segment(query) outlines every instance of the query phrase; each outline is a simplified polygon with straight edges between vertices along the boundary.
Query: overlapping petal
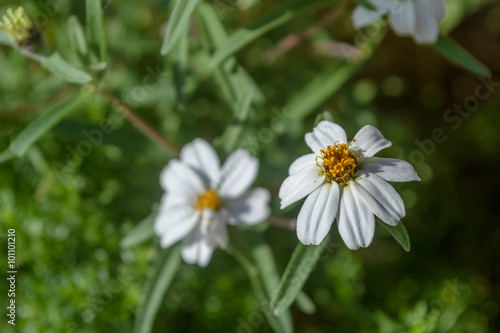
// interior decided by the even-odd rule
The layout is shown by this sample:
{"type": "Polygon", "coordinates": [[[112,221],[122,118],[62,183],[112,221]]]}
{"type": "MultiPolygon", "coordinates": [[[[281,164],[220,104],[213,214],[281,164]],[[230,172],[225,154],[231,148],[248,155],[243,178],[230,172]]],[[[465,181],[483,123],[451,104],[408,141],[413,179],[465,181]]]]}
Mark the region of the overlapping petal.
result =
{"type": "Polygon", "coordinates": [[[168,247],[185,237],[195,226],[199,222],[201,214],[191,207],[184,204],[165,204],[167,205],[161,206],[158,214],[155,220],[154,227],[155,233],[160,236],[160,243],[163,248],[168,247]]]}
{"type": "Polygon", "coordinates": [[[408,36],[413,34],[416,28],[416,13],[413,1],[404,1],[399,3],[399,7],[396,12],[393,12],[390,16],[390,22],[391,26],[395,33],[401,36],[408,36]]]}
{"type": "Polygon", "coordinates": [[[250,155],[247,151],[240,149],[230,155],[224,163],[220,174],[218,178],[218,191],[221,196],[227,199],[235,198],[241,195],[249,188],[256,178],[259,166],[258,160],[250,155]]]}
{"type": "Polygon", "coordinates": [[[165,190],[169,193],[188,198],[194,198],[204,191],[205,185],[203,181],[197,173],[186,164],[178,160],[174,159],[169,162],[160,175],[160,183],[164,190],[165,190]]]}
{"type": "Polygon", "coordinates": [[[344,242],[349,249],[355,250],[361,247],[368,247],[373,240],[375,228],[375,221],[373,213],[357,198],[351,186],[344,186],[342,191],[338,215],[338,224],[339,232],[344,242]]]}
{"type": "Polygon", "coordinates": [[[220,161],[215,151],[209,143],[202,139],[197,138],[183,147],[180,153],[180,159],[191,167],[200,174],[204,176],[204,180],[208,182],[207,185],[211,185],[216,179],[220,171],[220,161]]]}
{"type": "Polygon", "coordinates": [[[248,191],[238,198],[227,202],[226,206],[229,213],[229,222],[232,224],[241,224],[252,225],[263,221],[269,217],[270,213],[269,203],[270,199],[270,195],[269,191],[263,188],[256,188],[248,191]]]}
{"type": "Polygon", "coordinates": [[[362,160],[371,157],[381,150],[389,147],[393,144],[389,140],[385,139],[381,132],[378,129],[371,125],[366,125],[358,131],[351,143],[349,150],[354,151],[358,156],[362,156],[362,160]]]}
{"type": "Polygon", "coordinates": [[[314,165],[310,165],[303,168],[294,174],[286,178],[281,187],[279,192],[279,196],[281,200],[281,209],[285,208],[291,204],[303,198],[315,190],[324,183],[325,177],[318,166],[314,165]]]}
{"type": "Polygon", "coordinates": [[[303,205],[298,216],[297,223],[297,235],[299,239],[303,244],[308,245],[312,244],[319,245],[329,232],[338,210],[340,193],[338,184],[327,182],[322,185],[316,190],[308,196],[303,205]]]}
{"type": "Polygon", "coordinates": [[[311,149],[315,154],[319,154],[321,149],[325,149],[328,145],[333,145],[337,142],[341,144],[347,142],[347,137],[345,132],[343,128],[336,124],[329,121],[322,121],[314,128],[313,132],[305,134],[305,139],[306,143],[311,149]]]}
{"type": "Polygon", "coordinates": [[[432,44],[436,42],[439,34],[439,28],[437,19],[432,8],[426,1],[422,0],[415,0],[416,20],[416,28],[414,36],[415,41],[420,44],[432,44]]]}
{"type": "Polygon", "coordinates": [[[307,166],[314,165],[316,165],[316,158],[319,154],[312,153],[311,154],[307,154],[302,156],[298,158],[293,162],[289,168],[289,175],[290,175],[294,174],[302,169],[307,166]]]}
{"type": "Polygon", "coordinates": [[[376,157],[372,157],[362,161],[360,169],[367,172],[375,174],[383,179],[387,181],[396,182],[419,181],[420,179],[417,174],[412,165],[405,161],[399,159],[385,158],[376,157]]]}

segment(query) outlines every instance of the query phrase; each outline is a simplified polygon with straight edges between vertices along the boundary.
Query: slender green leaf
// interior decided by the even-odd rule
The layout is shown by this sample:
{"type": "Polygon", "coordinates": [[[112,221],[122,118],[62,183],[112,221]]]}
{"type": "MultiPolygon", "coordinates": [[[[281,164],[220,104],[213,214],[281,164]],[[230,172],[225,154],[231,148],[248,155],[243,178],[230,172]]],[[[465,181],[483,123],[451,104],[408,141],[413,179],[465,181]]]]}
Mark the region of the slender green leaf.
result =
{"type": "Polygon", "coordinates": [[[185,105],[186,81],[186,76],[188,61],[189,42],[188,37],[188,27],[186,26],[181,32],[181,34],[178,40],[173,49],[171,59],[173,74],[174,85],[175,85],[177,96],[177,102],[181,105],[185,105]]]}
{"type": "Polygon", "coordinates": [[[170,248],[162,250],[159,257],[156,261],[153,273],[148,280],[143,295],[146,295],[138,307],[134,331],[137,333],[147,333],[151,332],[157,313],[168,289],[178,269],[181,262],[181,244],[177,244],[170,248]]]}
{"type": "Polygon", "coordinates": [[[0,164],[10,160],[16,157],[16,156],[9,148],[1,153],[0,154],[0,164]]]}
{"type": "Polygon", "coordinates": [[[295,300],[297,305],[301,311],[307,314],[312,314],[316,312],[316,307],[314,303],[305,293],[301,291],[297,296],[296,300],[295,300]]]}
{"type": "Polygon", "coordinates": [[[18,157],[22,157],[27,151],[29,147],[45,133],[49,130],[62,119],[81,105],[84,100],[84,94],[79,94],[69,100],[50,109],[45,111],[36,119],[29,124],[11,143],[9,147],[10,151],[18,157]]]}
{"type": "Polygon", "coordinates": [[[308,83],[298,92],[294,96],[288,103],[286,107],[289,114],[293,115],[294,119],[299,120],[303,119],[318,107],[328,98],[338,91],[361,67],[361,63],[352,63],[342,62],[342,64],[333,66],[319,74],[308,83]]]}
{"type": "Polygon", "coordinates": [[[331,5],[334,5],[336,1],[332,0],[293,0],[295,1],[288,2],[271,12],[263,16],[256,21],[236,31],[223,45],[218,48],[212,58],[211,64],[211,68],[215,68],[225,59],[267,32],[280,26],[292,19],[300,10],[313,6],[327,3],[331,5]]]}
{"type": "Polygon", "coordinates": [[[228,153],[232,151],[236,148],[239,139],[244,128],[244,124],[248,117],[251,108],[254,91],[251,89],[249,89],[246,94],[238,105],[239,112],[234,122],[227,127],[224,133],[221,138],[226,152],[228,153]]]}
{"type": "Polygon", "coordinates": [[[297,246],[288,264],[277,291],[271,303],[271,307],[275,314],[279,315],[289,308],[289,306],[293,303],[316,264],[324,248],[328,242],[328,237],[318,246],[307,246],[300,243],[297,246]]]}
{"type": "MultiPolygon", "coordinates": [[[[238,103],[243,100],[249,89],[254,92],[253,102],[258,106],[266,99],[254,81],[243,68],[239,66],[235,58],[231,57],[224,61],[215,71],[215,77],[229,106],[233,109],[236,116],[240,111],[238,103]]],[[[203,36],[208,49],[212,50],[224,44],[228,39],[227,34],[214,9],[211,5],[201,2],[197,9],[196,14],[199,29],[203,36]]]]}
{"type": "Polygon", "coordinates": [[[77,17],[72,15],[68,20],[67,24],[68,28],[68,35],[71,46],[75,53],[79,54],[81,56],[86,56],[88,53],[88,49],[87,42],[85,36],[84,30],[77,17]]]}
{"type": "Polygon", "coordinates": [[[106,62],[106,45],[104,29],[103,12],[101,0],[86,0],[86,26],[87,40],[91,48],[98,56],[101,62],[106,62]]]}
{"type": "MultiPolygon", "coordinates": [[[[260,234],[254,231],[249,231],[247,239],[251,240],[251,251],[253,259],[256,264],[259,277],[263,284],[266,291],[267,299],[270,300],[274,294],[279,285],[279,276],[273,254],[268,244],[265,243],[260,234]]],[[[290,311],[284,311],[278,318],[285,332],[293,332],[293,323],[290,311]]]]}
{"type": "Polygon", "coordinates": [[[92,77],[87,73],[73,66],[68,63],[62,58],[57,51],[50,56],[43,59],[41,63],[43,68],[47,69],[49,71],[57,77],[68,82],[79,84],[85,84],[91,81],[92,77]]]}
{"type": "Polygon", "coordinates": [[[397,226],[391,226],[385,223],[378,220],[376,221],[385,228],[396,240],[403,248],[405,251],[409,252],[410,250],[410,241],[408,233],[405,227],[401,221],[399,222],[397,226]]]}
{"type": "Polygon", "coordinates": [[[376,10],[376,8],[373,3],[369,0],[355,0],[357,3],[370,10],[376,10]]]}
{"type": "Polygon", "coordinates": [[[121,240],[120,245],[123,249],[128,249],[133,247],[149,239],[153,238],[154,234],[154,224],[155,218],[157,214],[157,208],[155,208],[153,212],[149,215],[130,231],[128,233],[125,237],[121,240]]]}
{"type": "Polygon", "coordinates": [[[491,75],[491,70],[479,61],[467,51],[454,41],[446,36],[441,35],[438,39],[434,46],[438,52],[442,54],[446,58],[453,63],[472,73],[486,77],[491,75]]]}
{"type": "Polygon", "coordinates": [[[240,231],[233,228],[231,231],[231,244],[228,250],[242,266],[245,270],[248,276],[256,297],[261,308],[260,309],[264,314],[274,332],[279,333],[287,333],[292,332],[293,328],[285,323],[290,318],[281,319],[274,315],[269,305],[270,294],[267,293],[271,291],[273,285],[276,286],[276,278],[272,277],[273,273],[272,263],[268,260],[264,263],[257,266],[256,262],[256,257],[260,258],[261,255],[269,255],[269,251],[261,247],[254,252],[250,248],[244,236],[240,231]],[[269,281],[264,281],[263,278],[269,278],[269,281]]]}
{"type": "Polygon", "coordinates": [[[200,0],[177,0],[174,7],[173,11],[170,17],[165,35],[161,49],[161,54],[164,55],[168,54],[173,48],[177,42],[181,34],[184,29],[188,29],[188,25],[189,19],[199,1],[200,0]]]}

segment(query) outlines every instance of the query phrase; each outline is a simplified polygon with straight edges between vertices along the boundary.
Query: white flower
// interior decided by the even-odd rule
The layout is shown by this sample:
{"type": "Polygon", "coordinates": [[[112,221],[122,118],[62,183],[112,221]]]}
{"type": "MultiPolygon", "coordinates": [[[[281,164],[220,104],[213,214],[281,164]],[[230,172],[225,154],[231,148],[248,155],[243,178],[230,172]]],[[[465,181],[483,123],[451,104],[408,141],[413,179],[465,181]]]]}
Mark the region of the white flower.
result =
{"type": "Polygon", "coordinates": [[[269,203],[270,195],[266,189],[258,188],[247,190],[256,178],[258,170],[258,160],[250,156],[246,150],[238,150],[231,154],[222,166],[216,153],[209,143],[201,139],[196,139],[181,150],[180,159],[171,160],[160,175],[161,185],[166,192],[162,198],[160,208],[154,224],[154,230],[159,237],[161,246],[167,248],[183,238],[182,249],[182,258],[188,263],[196,263],[201,266],[206,266],[210,260],[214,249],[218,246],[225,247],[228,240],[226,223],[252,225],[266,220],[270,213],[269,203]]]}
{"type": "Polygon", "coordinates": [[[355,9],[352,16],[355,27],[359,29],[372,23],[384,15],[388,13],[390,24],[394,32],[400,36],[412,36],[417,43],[422,44],[432,44],[436,42],[439,34],[439,29],[438,22],[443,19],[445,12],[444,0],[369,0],[377,10],[370,10],[360,5],[355,9]]]}
{"type": "Polygon", "coordinates": [[[279,192],[282,209],[307,196],[298,216],[297,223],[297,236],[304,245],[320,244],[330,231],[333,222],[336,218],[340,234],[347,246],[353,250],[370,245],[374,236],[375,224],[374,214],[389,225],[395,226],[406,213],[403,201],[397,192],[386,181],[400,182],[420,180],[412,166],[403,160],[374,157],[377,152],[391,146],[391,142],[385,139],[378,129],[370,125],[365,126],[357,133],[352,141],[348,143],[345,131],[337,124],[327,121],[321,121],[312,132],[305,135],[305,141],[314,153],[302,156],[292,163],[289,169],[289,177],[284,180],[279,192]]]}

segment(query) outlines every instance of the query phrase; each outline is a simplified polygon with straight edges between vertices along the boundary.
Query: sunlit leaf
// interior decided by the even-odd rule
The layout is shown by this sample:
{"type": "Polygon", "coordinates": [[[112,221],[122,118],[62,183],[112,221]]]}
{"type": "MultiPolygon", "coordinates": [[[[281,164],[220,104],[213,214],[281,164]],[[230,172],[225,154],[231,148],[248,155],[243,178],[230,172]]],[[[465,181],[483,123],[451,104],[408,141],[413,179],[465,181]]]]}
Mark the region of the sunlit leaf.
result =
{"type": "Polygon", "coordinates": [[[173,48],[177,42],[180,37],[183,30],[188,28],[189,19],[199,1],[200,0],[177,0],[174,7],[173,11],[169,19],[167,28],[161,49],[161,54],[164,55],[168,54],[173,48]]]}
{"type": "Polygon", "coordinates": [[[91,81],[92,77],[87,73],[73,66],[68,63],[62,58],[57,51],[50,56],[43,59],[41,63],[43,67],[49,71],[57,77],[70,83],[85,84],[91,81]]]}
{"type": "Polygon", "coordinates": [[[408,233],[405,227],[401,221],[399,222],[397,226],[391,226],[385,223],[378,220],[376,221],[385,228],[396,240],[403,248],[405,251],[409,252],[410,250],[410,241],[408,233]]]}

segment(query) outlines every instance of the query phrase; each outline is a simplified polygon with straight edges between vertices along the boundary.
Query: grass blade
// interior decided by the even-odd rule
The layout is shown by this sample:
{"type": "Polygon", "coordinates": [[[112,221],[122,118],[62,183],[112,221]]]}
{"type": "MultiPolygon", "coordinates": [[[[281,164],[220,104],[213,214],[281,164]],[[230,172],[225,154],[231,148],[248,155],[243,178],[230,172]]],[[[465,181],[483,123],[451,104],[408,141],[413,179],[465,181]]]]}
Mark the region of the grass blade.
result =
{"type": "Polygon", "coordinates": [[[10,151],[18,157],[22,157],[27,151],[33,143],[62,119],[81,105],[84,100],[84,95],[79,94],[67,101],[48,110],[43,112],[39,117],[32,122],[12,141],[9,147],[10,151]]]}
{"type": "Polygon", "coordinates": [[[405,227],[401,221],[399,222],[397,226],[391,226],[385,223],[378,220],[376,221],[385,228],[396,240],[403,248],[405,251],[409,252],[410,250],[410,241],[408,233],[405,227]]]}
{"type": "Polygon", "coordinates": [[[70,16],[67,22],[68,30],[68,35],[71,47],[75,53],[85,57],[88,53],[88,49],[87,42],[85,36],[84,30],[77,17],[75,16],[70,16]]]}
{"type": "Polygon", "coordinates": [[[177,0],[174,7],[173,11],[170,17],[165,35],[161,49],[161,54],[164,55],[168,54],[174,47],[178,40],[181,34],[184,29],[188,29],[188,22],[190,17],[199,1],[200,0],[177,0]]]}
{"type": "Polygon", "coordinates": [[[302,289],[305,282],[315,266],[323,250],[328,242],[328,237],[318,246],[306,246],[299,242],[288,264],[277,291],[271,303],[271,307],[274,313],[278,315],[284,312],[295,300],[302,289]]]}
{"type": "Polygon", "coordinates": [[[157,258],[153,273],[146,284],[143,301],[139,304],[135,324],[135,333],[149,333],[152,329],[156,315],[160,307],[164,297],[176,273],[181,262],[181,244],[177,244],[170,248],[162,250],[159,258],[157,258]]]}
{"type": "Polygon", "coordinates": [[[467,51],[454,41],[446,36],[441,35],[438,40],[434,45],[435,49],[446,58],[451,62],[474,74],[480,75],[486,77],[491,75],[491,70],[479,61],[467,51]]]}
{"type": "Polygon", "coordinates": [[[316,311],[316,307],[313,301],[305,293],[301,291],[297,296],[296,300],[295,300],[297,305],[301,311],[307,314],[314,314],[316,311]]]}
{"type": "Polygon", "coordinates": [[[328,1],[322,0],[296,0],[285,4],[271,12],[263,16],[256,21],[238,30],[221,46],[217,50],[213,56],[211,62],[211,68],[215,68],[225,59],[267,32],[280,26],[292,19],[298,11],[315,5],[327,3],[333,4],[332,0],[328,1]]]}

